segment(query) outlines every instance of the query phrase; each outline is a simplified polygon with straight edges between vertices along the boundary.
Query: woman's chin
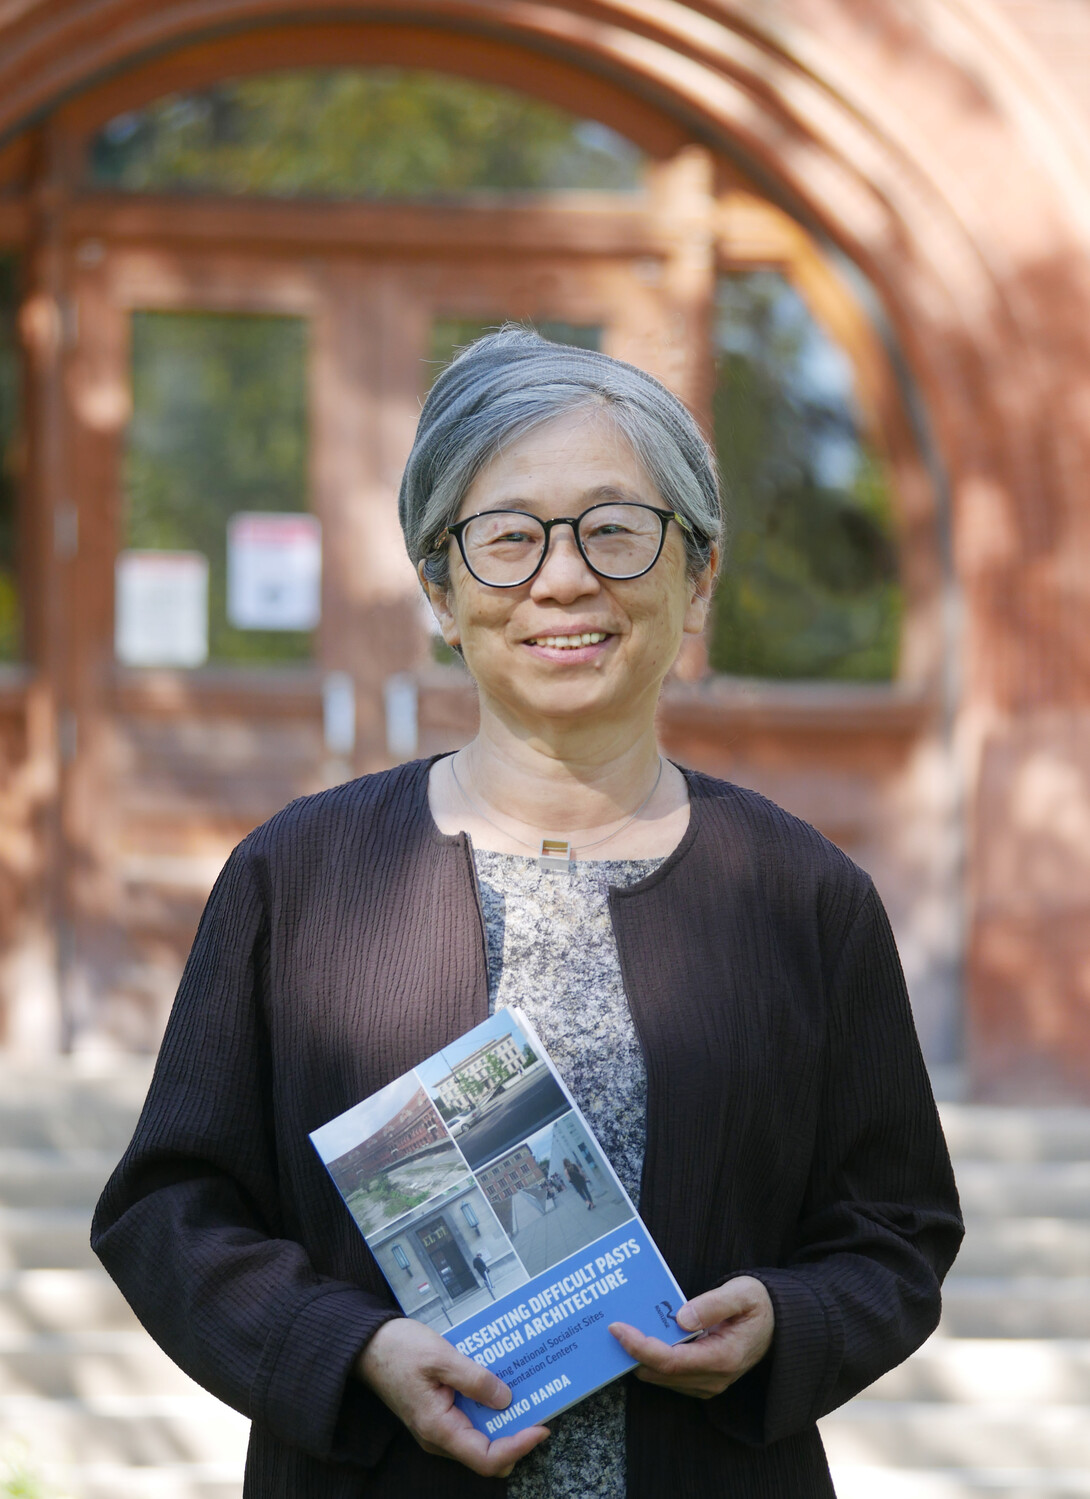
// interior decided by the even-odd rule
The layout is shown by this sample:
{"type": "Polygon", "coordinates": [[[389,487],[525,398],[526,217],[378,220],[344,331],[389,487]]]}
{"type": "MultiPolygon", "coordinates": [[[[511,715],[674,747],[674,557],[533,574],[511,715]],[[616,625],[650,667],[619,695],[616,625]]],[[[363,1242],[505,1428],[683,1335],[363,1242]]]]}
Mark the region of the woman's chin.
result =
{"type": "Polygon", "coordinates": [[[556,729],[571,728],[586,731],[597,722],[612,723],[619,717],[633,717],[633,704],[631,693],[611,690],[608,683],[592,682],[585,685],[574,679],[548,691],[518,693],[504,700],[505,715],[515,717],[527,725],[547,723],[556,729]]]}

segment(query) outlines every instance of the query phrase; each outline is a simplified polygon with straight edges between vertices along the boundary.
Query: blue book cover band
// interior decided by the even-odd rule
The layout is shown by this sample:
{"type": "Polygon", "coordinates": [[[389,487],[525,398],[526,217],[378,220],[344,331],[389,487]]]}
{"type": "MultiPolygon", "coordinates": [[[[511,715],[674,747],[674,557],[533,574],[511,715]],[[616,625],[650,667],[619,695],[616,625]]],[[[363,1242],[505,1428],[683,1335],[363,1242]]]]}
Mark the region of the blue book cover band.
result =
{"type": "Polygon", "coordinates": [[[607,1328],[621,1320],[672,1344],[687,1337],[674,1320],[684,1297],[608,1161],[524,1014],[503,1009],[401,1077],[312,1133],[310,1137],[406,1315],[432,1326],[469,1357],[491,1369],[512,1388],[512,1404],[499,1412],[457,1397],[473,1424],[492,1437],[546,1420],[634,1366],[607,1328]]]}

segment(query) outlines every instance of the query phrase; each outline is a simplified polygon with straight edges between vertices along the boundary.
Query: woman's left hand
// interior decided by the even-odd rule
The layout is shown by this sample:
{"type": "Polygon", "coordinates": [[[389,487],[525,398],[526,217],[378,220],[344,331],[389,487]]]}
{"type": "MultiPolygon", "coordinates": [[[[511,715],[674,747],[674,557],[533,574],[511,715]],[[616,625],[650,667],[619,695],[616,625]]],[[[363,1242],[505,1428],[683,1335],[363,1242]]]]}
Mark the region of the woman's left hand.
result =
{"type": "Polygon", "coordinates": [[[722,1392],[761,1360],[770,1348],[774,1327],[774,1311],[764,1284],[750,1276],[740,1276],[683,1304],[677,1315],[678,1327],[687,1332],[702,1330],[704,1335],[690,1342],[671,1346],[624,1323],[612,1323],[609,1329],[631,1357],[639,1361],[635,1377],[699,1399],[709,1399],[722,1392]]]}

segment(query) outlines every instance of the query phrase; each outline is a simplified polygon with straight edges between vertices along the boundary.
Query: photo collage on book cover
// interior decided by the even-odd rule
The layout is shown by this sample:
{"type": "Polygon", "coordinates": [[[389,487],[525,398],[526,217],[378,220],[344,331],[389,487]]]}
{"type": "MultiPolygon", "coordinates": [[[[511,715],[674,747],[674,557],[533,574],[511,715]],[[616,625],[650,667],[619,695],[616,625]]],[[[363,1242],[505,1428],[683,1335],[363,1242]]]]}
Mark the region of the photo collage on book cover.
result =
{"type": "Polygon", "coordinates": [[[444,1331],[454,1326],[635,1216],[601,1153],[532,1041],[509,1012],[501,1011],[426,1062],[317,1131],[311,1138],[406,1314],[444,1331]]]}

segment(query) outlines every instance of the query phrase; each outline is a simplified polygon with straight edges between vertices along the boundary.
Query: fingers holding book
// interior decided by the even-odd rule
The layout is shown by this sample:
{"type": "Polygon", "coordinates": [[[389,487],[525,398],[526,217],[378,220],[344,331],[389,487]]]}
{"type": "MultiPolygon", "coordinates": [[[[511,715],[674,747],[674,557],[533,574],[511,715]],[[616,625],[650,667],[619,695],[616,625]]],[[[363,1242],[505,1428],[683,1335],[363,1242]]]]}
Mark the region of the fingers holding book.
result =
{"type": "Polygon", "coordinates": [[[774,1313],[767,1291],[761,1282],[748,1276],[737,1277],[685,1303],[677,1315],[678,1326],[700,1335],[691,1342],[671,1346],[624,1323],[612,1323],[609,1329],[627,1353],[639,1363],[635,1377],[696,1398],[709,1399],[722,1392],[762,1359],[770,1348],[774,1327],[774,1313]]]}
{"type": "Polygon", "coordinates": [[[368,1342],[356,1363],[356,1373],[405,1424],[424,1451],[454,1459],[480,1475],[507,1477],[516,1463],[550,1434],[547,1428],[535,1425],[493,1441],[474,1427],[466,1415],[454,1402],[457,1393],[500,1411],[511,1402],[511,1390],[491,1372],[459,1352],[432,1329],[408,1317],[385,1323],[368,1342]]]}

